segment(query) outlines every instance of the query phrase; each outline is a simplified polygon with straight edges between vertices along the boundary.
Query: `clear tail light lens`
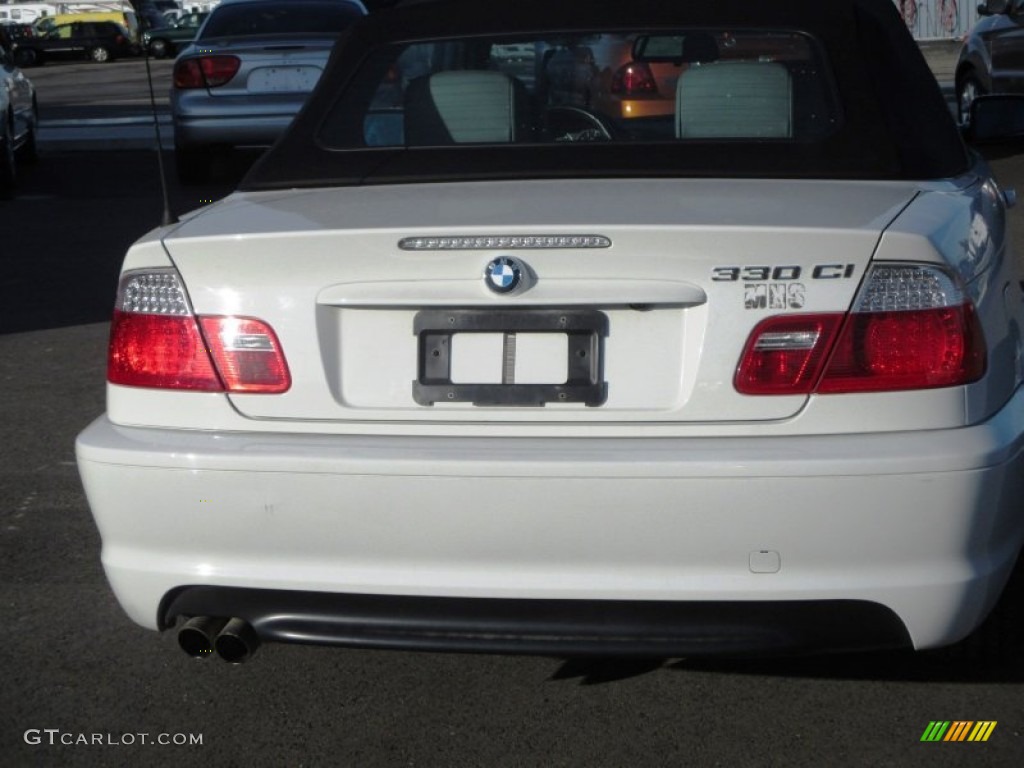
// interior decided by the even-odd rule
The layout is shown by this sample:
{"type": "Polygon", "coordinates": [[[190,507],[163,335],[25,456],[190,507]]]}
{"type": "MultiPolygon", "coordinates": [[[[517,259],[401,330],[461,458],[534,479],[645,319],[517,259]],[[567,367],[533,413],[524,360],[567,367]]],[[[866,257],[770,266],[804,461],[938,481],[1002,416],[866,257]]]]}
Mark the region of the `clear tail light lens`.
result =
{"type": "Polygon", "coordinates": [[[278,340],[271,327],[259,319],[228,316],[194,316],[180,278],[173,269],[128,272],[122,277],[113,318],[108,356],[108,381],[120,385],[195,391],[241,393],[282,393],[291,387],[290,373],[278,340]]]}
{"type": "Polygon", "coordinates": [[[270,326],[260,320],[249,318],[212,316],[203,316],[199,320],[202,331],[209,344],[214,363],[229,392],[242,393],[282,393],[290,387],[290,374],[278,340],[270,326]]]}
{"type": "Polygon", "coordinates": [[[183,59],[176,61],[173,72],[173,79],[174,87],[182,90],[204,88],[213,88],[224,85],[232,79],[239,70],[241,63],[239,57],[228,55],[210,55],[183,59]]]}
{"type": "Polygon", "coordinates": [[[973,305],[966,298],[953,276],[938,267],[922,265],[880,265],[874,267],[850,315],[817,391],[825,393],[899,390],[955,386],[978,380],[986,370],[986,345],[973,305]]]}
{"type": "Polygon", "coordinates": [[[849,315],[794,315],[769,318],[754,328],[738,367],[734,385],[743,394],[828,394],[909,390],[963,385],[980,379],[986,368],[986,347],[977,314],[954,277],[938,266],[924,265],[874,265],[849,315]]]}

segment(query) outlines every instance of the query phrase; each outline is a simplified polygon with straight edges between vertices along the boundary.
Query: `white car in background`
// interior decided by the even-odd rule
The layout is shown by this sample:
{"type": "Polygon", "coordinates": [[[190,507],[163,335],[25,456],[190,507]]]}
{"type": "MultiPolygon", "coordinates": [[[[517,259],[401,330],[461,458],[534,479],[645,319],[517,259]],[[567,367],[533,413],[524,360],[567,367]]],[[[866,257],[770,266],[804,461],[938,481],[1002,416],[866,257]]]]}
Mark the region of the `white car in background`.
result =
{"type": "MultiPolygon", "coordinates": [[[[227,198],[143,237],[125,257],[110,332],[107,411],[78,437],[77,462],[103,542],[102,565],[121,604],[133,621],[159,631],[175,628],[186,652],[241,661],[263,641],[393,648],[582,655],[774,654],[947,646],[974,632],[997,604],[1024,541],[1024,278],[1006,240],[1007,196],[964,140],[891,0],[595,4],[588,2],[437,0],[380,11],[354,24],[290,130],[227,198]],[[540,52],[602,44],[603,37],[629,41],[634,62],[679,68],[669,110],[626,119],[549,89],[540,52]]],[[[1006,137],[1024,107],[1010,97],[976,100],[971,141],[1006,137]]]]}

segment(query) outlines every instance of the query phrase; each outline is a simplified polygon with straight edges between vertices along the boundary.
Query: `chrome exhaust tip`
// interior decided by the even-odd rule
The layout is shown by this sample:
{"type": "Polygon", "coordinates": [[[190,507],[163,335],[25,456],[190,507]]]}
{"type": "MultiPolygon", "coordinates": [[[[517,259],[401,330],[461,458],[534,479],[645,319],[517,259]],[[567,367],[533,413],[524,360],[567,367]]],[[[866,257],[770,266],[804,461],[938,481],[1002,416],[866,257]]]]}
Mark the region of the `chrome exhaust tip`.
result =
{"type": "Polygon", "coordinates": [[[259,637],[253,627],[244,620],[239,618],[232,618],[221,630],[216,637],[214,644],[217,654],[225,661],[235,664],[243,663],[254,654],[260,643],[259,637]]]}
{"type": "Polygon", "coordinates": [[[209,658],[215,650],[215,639],[227,622],[225,619],[217,617],[198,616],[190,619],[178,630],[177,639],[180,647],[187,654],[195,658],[209,658]]]}

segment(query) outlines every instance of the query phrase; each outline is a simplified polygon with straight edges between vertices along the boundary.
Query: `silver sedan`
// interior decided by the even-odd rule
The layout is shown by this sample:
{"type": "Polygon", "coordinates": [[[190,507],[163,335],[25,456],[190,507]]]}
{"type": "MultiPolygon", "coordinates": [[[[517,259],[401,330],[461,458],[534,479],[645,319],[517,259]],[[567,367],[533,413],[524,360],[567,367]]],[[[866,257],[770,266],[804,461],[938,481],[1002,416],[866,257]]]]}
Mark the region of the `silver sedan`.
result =
{"type": "Polygon", "coordinates": [[[223,0],[200,29],[194,42],[182,51],[175,64],[170,100],[174,127],[176,162],[179,179],[185,183],[201,182],[208,177],[215,155],[227,148],[242,146],[269,146],[285,130],[318,81],[337,37],[351,22],[367,13],[359,0],[223,0]]]}

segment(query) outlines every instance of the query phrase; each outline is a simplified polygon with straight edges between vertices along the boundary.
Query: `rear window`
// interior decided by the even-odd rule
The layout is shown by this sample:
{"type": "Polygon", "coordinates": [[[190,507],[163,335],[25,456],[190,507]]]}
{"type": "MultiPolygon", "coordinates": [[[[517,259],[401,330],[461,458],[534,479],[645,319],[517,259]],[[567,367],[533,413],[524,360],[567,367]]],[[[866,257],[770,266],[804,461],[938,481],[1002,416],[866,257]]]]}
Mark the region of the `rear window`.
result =
{"type": "Polygon", "coordinates": [[[941,179],[965,173],[972,162],[935,77],[890,0],[823,0],[678,2],[592,3],[584,21],[575,6],[544,0],[520,0],[498,9],[478,0],[411,2],[370,14],[336,45],[319,84],[285,134],[242,181],[242,190],[264,190],[322,186],[462,181],[597,178],[688,178],[941,179]]]}
{"type": "Polygon", "coordinates": [[[423,147],[469,144],[672,143],[701,142],[817,142],[837,131],[844,121],[829,68],[815,37],[798,31],[701,29],[651,33],[636,31],[455,39],[388,46],[369,56],[324,120],[319,135],[320,145],[332,149],[423,147]]]}
{"type": "Polygon", "coordinates": [[[363,15],[358,6],[345,2],[306,2],[302,0],[289,0],[289,2],[255,3],[243,3],[220,6],[213,12],[202,32],[203,39],[226,37],[266,36],[304,34],[315,34],[319,36],[336,36],[353,21],[363,15]]]}

